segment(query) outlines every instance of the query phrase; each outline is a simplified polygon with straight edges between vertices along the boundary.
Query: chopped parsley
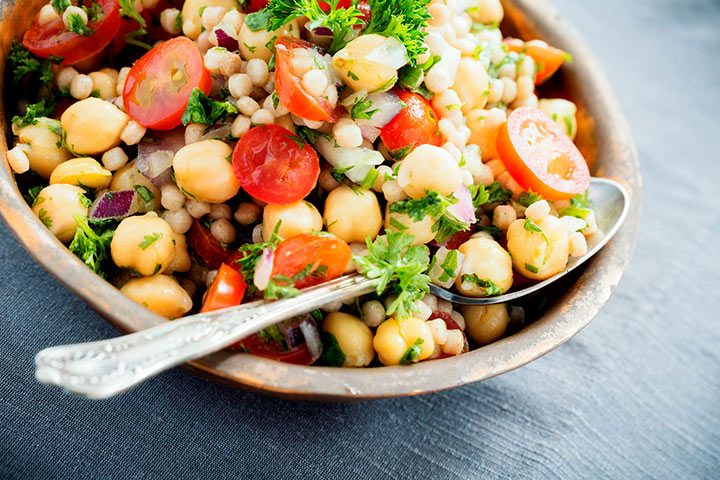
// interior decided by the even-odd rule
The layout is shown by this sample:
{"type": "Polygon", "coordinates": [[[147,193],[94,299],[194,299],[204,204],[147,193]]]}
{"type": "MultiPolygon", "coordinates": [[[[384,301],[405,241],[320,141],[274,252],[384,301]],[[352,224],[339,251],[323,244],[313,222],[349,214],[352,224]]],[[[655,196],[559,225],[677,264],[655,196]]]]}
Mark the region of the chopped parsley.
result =
{"type": "Polygon", "coordinates": [[[46,59],[41,59],[32,54],[25,46],[15,40],[10,49],[8,57],[12,70],[12,79],[13,83],[19,83],[25,75],[32,73],[38,74],[40,82],[49,87],[52,87],[54,76],[51,66],[53,64],[58,64],[63,61],[63,57],[51,55],[46,59]]]}
{"type": "Polygon", "coordinates": [[[29,205],[33,206],[40,192],[42,191],[43,187],[40,185],[33,187],[29,189],[27,194],[23,196],[25,197],[24,198],[28,204],[29,205]]]}
{"type": "Polygon", "coordinates": [[[531,218],[527,217],[524,223],[524,229],[533,233],[540,233],[545,241],[549,244],[549,240],[544,232],[531,218]]]}
{"type": "Polygon", "coordinates": [[[517,202],[521,205],[528,207],[532,204],[542,200],[542,196],[534,192],[530,188],[530,190],[526,192],[522,192],[518,197],[517,202]]]}
{"type": "Polygon", "coordinates": [[[411,67],[416,64],[417,57],[426,51],[424,43],[425,34],[424,30],[430,17],[427,10],[429,0],[374,0],[370,2],[371,19],[363,34],[377,33],[384,36],[397,38],[405,46],[411,67]]]}
{"type": "MultiPolygon", "coordinates": [[[[38,216],[41,221],[47,228],[51,228],[53,224],[53,220],[48,214],[47,210],[44,208],[40,208],[38,212],[38,216]]],[[[37,203],[41,203],[45,199],[42,197],[38,197],[36,200],[37,203]]]]}
{"type": "Polygon", "coordinates": [[[365,256],[354,255],[352,258],[360,273],[371,279],[377,279],[376,291],[378,295],[387,294],[396,294],[397,298],[388,306],[386,313],[390,315],[396,314],[398,318],[403,319],[409,317],[411,313],[417,311],[417,307],[414,302],[422,298],[429,290],[428,284],[431,280],[426,274],[429,265],[429,261],[425,245],[411,246],[414,237],[401,232],[395,233],[388,231],[386,237],[378,236],[373,243],[368,236],[366,243],[369,253],[365,256]]]}
{"type": "Polygon", "coordinates": [[[379,172],[375,169],[371,168],[366,175],[361,184],[361,187],[365,189],[371,189],[374,185],[379,176],[379,172]]]}
{"type": "Polygon", "coordinates": [[[67,15],[68,26],[68,30],[83,36],[89,36],[94,34],[96,31],[88,27],[79,14],[71,13],[67,15]]]}
{"type": "Polygon", "coordinates": [[[350,167],[337,167],[330,169],[331,176],[338,182],[342,184],[345,178],[345,172],[346,172],[354,167],[352,166],[348,166],[350,167]]]}
{"type": "Polygon", "coordinates": [[[239,247],[238,252],[243,255],[235,262],[240,266],[242,276],[248,287],[248,292],[252,293],[255,289],[253,281],[254,277],[255,268],[263,254],[264,250],[267,248],[275,249],[282,239],[277,235],[282,221],[278,221],[274,228],[270,240],[266,242],[252,243],[245,244],[239,247]]]}
{"type": "Polygon", "coordinates": [[[401,358],[399,362],[402,365],[407,365],[411,363],[418,363],[421,350],[421,346],[424,342],[424,338],[418,337],[415,341],[405,352],[401,358]]]}
{"type": "Polygon", "coordinates": [[[201,89],[196,87],[192,91],[181,120],[185,126],[191,123],[198,123],[208,125],[214,125],[220,121],[224,121],[229,115],[238,113],[238,109],[227,100],[221,102],[210,99],[201,89]]]}
{"type": "Polygon", "coordinates": [[[372,119],[373,115],[379,111],[379,109],[371,109],[374,103],[372,100],[366,99],[368,97],[364,96],[357,99],[352,107],[350,112],[351,118],[356,119],[364,119],[368,120],[372,119]]]}
{"type": "Polygon", "coordinates": [[[479,278],[474,272],[473,274],[464,274],[462,277],[462,282],[473,283],[485,289],[485,292],[488,297],[495,296],[499,295],[503,293],[503,289],[498,286],[490,280],[484,280],[479,278]]]}
{"type": "Polygon", "coordinates": [[[95,226],[91,227],[86,216],[74,214],[73,218],[77,224],[75,235],[68,249],[79,258],[92,270],[105,279],[109,278],[113,270],[113,264],[110,254],[110,246],[114,233],[114,225],[110,223],[95,226]]]}
{"type": "Polygon", "coordinates": [[[340,347],[335,336],[329,332],[322,332],[323,353],[318,360],[318,364],[335,367],[341,367],[346,358],[346,356],[340,347]]]}
{"type": "Polygon", "coordinates": [[[493,204],[496,203],[504,203],[509,201],[512,197],[512,190],[503,187],[499,182],[495,181],[487,187],[488,197],[487,203],[493,204]]]}
{"type": "Polygon", "coordinates": [[[295,287],[298,281],[311,277],[320,278],[325,279],[328,268],[326,265],[316,265],[316,261],[307,265],[300,271],[291,277],[284,275],[276,275],[271,278],[266,289],[264,291],[264,299],[277,299],[294,297],[300,294],[300,290],[295,287]]]}
{"type": "Polygon", "coordinates": [[[440,266],[442,272],[438,279],[439,282],[446,282],[450,280],[455,278],[458,266],[458,250],[450,250],[447,254],[443,262],[440,266]]]}
{"type": "Polygon", "coordinates": [[[418,222],[422,221],[426,216],[432,217],[435,221],[432,227],[432,231],[436,232],[435,239],[438,242],[444,242],[453,234],[459,231],[467,231],[471,224],[460,221],[454,216],[447,212],[447,208],[458,202],[454,196],[450,195],[446,197],[433,190],[434,191],[426,191],[426,195],[422,198],[405,200],[391,204],[389,208],[390,212],[407,214],[413,221],[418,222]]]}
{"type": "Polygon", "coordinates": [[[268,9],[263,9],[246,15],[244,22],[248,29],[254,32],[265,30],[272,30],[269,28],[270,21],[272,17],[272,13],[268,9]]]}
{"type": "Polygon", "coordinates": [[[50,4],[58,14],[58,15],[62,15],[65,10],[70,6],[71,6],[71,1],[69,0],[51,0],[50,4]]]}
{"type": "Polygon", "coordinates": [[[414,148],[415,144],[411,144],[404,147],[397,149],[389,151],[390,156],[397,161],[404,159],[414,148]]]}
{"type": "Polygon", "coordinates": [[[151,245],[155,242],[163,237],[163,233],[161,233],[156,232],[151,235],[146,235],[144,236],[144,240],[137,245],[143,250],[145,250],[151,245]]]}
{"type": "Polygon", "coordinates": [[[299,149],[303,149],[304,148],[306,144],[305,140],[301,137],[297,135],[282,135],[285,137],[291,140],[297,145],[299,149]]]}
{"type": "Polygon", "coordinates": [[[150,202],[154,200],[155,197],[153,193],[146,187],[142,185],[134,185],[133,187],[134,189],[142,199],[142,200],[146,202],[150,202]]]}
{"type": "Polygon", "coordinates": [[[528,271],[532,273],[537,274],[539,270],[538,267],[535,266],[528,263],[527,264],[526,262],[525,267],[528,271]]]}

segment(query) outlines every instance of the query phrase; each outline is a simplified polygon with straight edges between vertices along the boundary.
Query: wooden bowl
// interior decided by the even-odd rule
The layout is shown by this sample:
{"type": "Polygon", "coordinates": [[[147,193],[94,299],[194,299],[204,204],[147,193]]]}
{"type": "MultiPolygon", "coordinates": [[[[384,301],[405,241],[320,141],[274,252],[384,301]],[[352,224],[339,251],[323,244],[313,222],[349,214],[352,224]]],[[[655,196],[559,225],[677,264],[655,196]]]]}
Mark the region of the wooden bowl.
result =
{"type": "MultiPolygon", "coordinates": [[[[495,343],[459,356],[407,366],[354,369],[296,366],[225,350],[189,363],[187,368],[212,380],[260,393],[296,399],[348,401],[419,394],[448,389],[487,379],[522,366],[558,347],[575,335],[595,317],[614,291],[631,258],[637,237],[641,205],[641,175],[637,155],[629,129],[605,75],[574,29],[544,0],[506,0],[503,30],[513,32],[525,39],[540,38],[571,53],[575,61],[565,65],[554,80],[554,86],[579,105],[579,134],[577,142],[592,167],[593,174],[621,180],[632,194],[632,204],[626,222],[615,238],[578,273],[548,295],[549,300],[538,319],[516,333],[495,343]]],[[[33,214],[18,190],[6,161],[0,168],[0,215],[29,254],[53,276],[82,298],[110,323],[123,332],[134,332],[166,321],[128,299],[115,288],[91,272],[54,237],[33,214]]],[[[20,38],[45,0],[11,1],[0,1],[0,92],[2,87],[4,65],[12,40],[20,38]]],[[[5,134],[0,139],[0,153],[5,158],[11,133],[4,105],[0,102],[0,126],[5,134]]]]}

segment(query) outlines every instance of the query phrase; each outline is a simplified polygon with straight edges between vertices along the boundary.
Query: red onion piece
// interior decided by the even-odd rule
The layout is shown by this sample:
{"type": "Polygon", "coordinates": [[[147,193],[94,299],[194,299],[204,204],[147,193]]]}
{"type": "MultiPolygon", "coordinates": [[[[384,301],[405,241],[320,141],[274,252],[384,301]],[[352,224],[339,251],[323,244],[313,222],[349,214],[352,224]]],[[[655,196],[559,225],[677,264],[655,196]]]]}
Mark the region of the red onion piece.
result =
{"type": "Polygon", "coordinates": [[[274,260],[274,252],[271,248],[266,248],[263,253],[255,268],[253,284],[260,290],[266,290],[271,278],[274,260]]]}
{"type": "Polygon", "coordinates": [[[361,134],[364,139],[372,143],[377,139],[380,134],[381,129],[377,127],[370,125],[360,125],[361,134]]]}
{"type": "Polygon", "coordinates": [[[122,219],[138,211],[137,193],[133,190],[123,190],[121,191],[107,192],[98,197],[93,203],[90,208],[88,217],[92,220],[122,219]]]}
{"type": "Polygon", "coordinates": [[[172,181],[170,174],[173,155],[185,145],[184,134],[184,128],[179,127],[166,132],[154,132],[143,140],[138,146],[138,156],[136,164],[141,173],[153,183],[158,189],[172,181]]]}
{"type": "Polygon", "coordinates": [[[465,223],[472,224],[476,222],[475,210],[473,204],[472,195],[467,187],[462,183],[459,188],[452,194],[458,201],[458,202],[448,207],[447,212],[458,219],[460,221],[465,223]]]}
{"type": "Polygon", "coordinates": [[[314,29],[309,28],[310,26],[310,22],[305,24],[305,28],[307,32],[307,39],[312,43],[324,49],[328,49],[332,41],[333,37],[333,33],[331,29],[327,27],[321,26],[314,29]]]}
{"type": "Polygon", "coordinates": [[[225,48],[229,51],[235,51],[239,49],[239,45],[237,39],[231,36],[221,27],[214,30],[218,42],[218,46],[225,48]]]}
{"type": "Polygon", "coordinates": [[[315,362],[321,355],[323,350],[323,346],[316,322],[311,316],[306,316],[303,320],[299,327],[303,335],[313,362],[315,362]]]}

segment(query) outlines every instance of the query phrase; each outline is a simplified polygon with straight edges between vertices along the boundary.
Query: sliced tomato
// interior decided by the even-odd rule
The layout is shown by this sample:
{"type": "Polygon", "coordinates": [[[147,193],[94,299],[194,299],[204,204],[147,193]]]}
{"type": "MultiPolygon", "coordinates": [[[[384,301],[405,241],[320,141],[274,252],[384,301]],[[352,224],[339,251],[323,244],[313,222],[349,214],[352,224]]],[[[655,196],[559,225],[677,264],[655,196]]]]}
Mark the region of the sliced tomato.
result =
{"type": "Polygon", "coordinates": [[[461,245],[469,240],[475,232],[477,230],[473,224],[468,230],[464,231],[460,231],[456,232],[452,235],[444,242],[439,243],[433,239],[429,244],[439,247],[443,246],[449,250],[457,250],[461,245]]]}
{"type": "MultiPolygon", "coordinates": [[[[315,121],[324,121],[335,122],[339,117],[339,110],[337,105],[332,105],[325,96],[311,94],[304,89],[301,76],[295,73],[292,61],[295,49],[304,49],[310,52],[318,61],[320,65],[325,65],[318,47],[307,41],[290,37],[280,37],[275,41],[276,55],[275,88],[280,101],[294,114],[308,120],[315,121]]],[[[314,64],[313,68],[318,68],[314,64]]]]}
{"type": "Polygon", "coordinates": [[[507,170],[516,182],[526,191],[532,190],[548,200],[567,200],[587,190],[591,177],[586,163],[582,155],[574,144],[561,128],[549,117],[539,109],[528,107],[522,107],[513,111],[506,122],[498,131],[497,146],[500,157],[507,170]]]}
{"type": "MultiPolygon", "coordinates": [[[[88,27],[96,32],[91,35],[85,36],[66,30],[62,18],[57,18],[43,25],[39,25],[37,16],[29,29],[24,33],[23,44],[30,51],[38,57],[47,58],[51,55],[63,57],[62,65],[71,65],[95,55],[104,49],[114,38],[121,26],[121,19],[118,6],[115,0],[96,0],[103,10],[103,17],[93,22],[89,22],[88,27]]],[[[84,0],[81,4],[89,8],[92,2],[88,0],[84,0]]]]}
{"type": "Polygon", "coordinates": [[[195,220],[187,235],[188,243],[208,265],[213,268],[219,268],[222,263],[231,255],[232,251],[224,248],[216,238],[212,234],[209,229],[200,224],[197,220],[195,220]]]}
{"type": "Polygon", "coordinates": [[[251,13],[256,12],[264,8],[269,2],[269,0],[250,0],[249,5],[244,11],[246,13],[251,13]]]}
{"type": "Polygon", "coordinates": [[[562,65],[568,55],[565,51],[542,43],[526,43],[521,40],[515,39],[506,39],[504,42],[510,51],[514,51],[519,53],[523,53],[533,58],[535,62],[537,71],[535,81],[536,85],[542,83],[554,74],[562,65]]]}
{"type": "Polygon", "coordinates": [[[318,155],[313,148],[302,139],[286,129],[277,125],[272,124],[253,127],[237,143],[234,150],[232,161],[235,174],[244,190],[254,197],[270,204],[289,204],[301,200],[310,193],[315,186],[320,172],[318,155]]]}
{"type": "Polygon", "coordinates": [[[292,278],[309,266],[309,272],[317,272],[296,281],[294,287],[299,288],[304,288],[337,278],[343,274],[351,258],[351,252],[347,243],[329,234],[298,234],[281,242],[275,250],[272,276],[283,275],[292,278]]]}
{"type": "MultiPolygon", "coordinates": [[[[448,330],[458,330],[462,333],[464,345],[462,351],[459,353],[467,353],[469,350],[469,345],[466,334],[455,320],[451,317],[449,313],[441,311],[434,311],[429,318],[428,321],[439,318],[444,321],[448,330]]],[[[439,358],[445,358],[453,356],[443,352],[439,358]]]]}
{"type": "Polygon", "coordinates": [[[243,339],[232,347],[245,352],[286,363],[306,365],[312,363],[313,359],[308,347],[301,325],[306,322],[310,322],[312,328],[316,330],[317,326],[310,316],[303,316],[282,322],[243,339]]]}
{"type": "Polygon", "coordinates": [[[247,286],[241,274],[236,270],[227,264],[223,263],[220,267],[214,280],[206,295],[200,312],[206,312],[241,305],[247,286]]]}
{"type": "Polygon", "coordinates": [[[430,104],[422,95],[397,88],[391,90],[408,106],[402,110],[388,123],[381,130],[380,136],[386,148],[391,151],[403,149],[407,147],[414,148],[419,145],[426,144],[440,146],[444,144],[444,139],[438,128],[438,116],[430,104]]]}
{"type": "Polygon", "coordinates": [[[180,36],[167,41],[152,49],[135,62],[127,76],[123,93],[123,99],[125,110],[135,121],[148,128],[159,130],[169,130],[179,125],[193,88],[199,88],[207,95],[210,91],[212,81],[209,71],[204,67],[203,58],[195,44],[186,37],[180,36]]]}

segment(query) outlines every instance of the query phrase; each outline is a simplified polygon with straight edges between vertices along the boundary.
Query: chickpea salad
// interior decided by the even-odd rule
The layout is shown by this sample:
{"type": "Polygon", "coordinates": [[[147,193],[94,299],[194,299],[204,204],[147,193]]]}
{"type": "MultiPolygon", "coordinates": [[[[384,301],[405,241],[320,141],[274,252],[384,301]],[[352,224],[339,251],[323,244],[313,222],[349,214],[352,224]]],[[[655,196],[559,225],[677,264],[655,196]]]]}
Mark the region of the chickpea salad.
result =
{"type": "Polygon", "coordinates": [[[236,306],[256,299],[280,299],[298,295],[303,289],[356,271],[377,281],[376,293],[326,306],[308,315],[280,323],[242,340],[232,348],[284,362],[349,367],[407,364],[457,355],[498,340],[524,323],[523,307],[502,305],[457,307],[428,293],[430,283],[473,297],[494,296],[563,271],[569,256],[584,256],[589,235],[600,235],[586,195],[590,177],[585,160],[573,142],[577,130],[576,105],[562,98],[538,98],[536,87],[550,78],[570,56],[546,43],[504,37],[499,27],[504,11],[497,0],[54,0],[41,8],[29,30],[11,48],[7,70],[18,112],[12,119],[13,147],[6,156],[22,193],[40,221],[86,265],[134,301],[171,320],[187,314],[236,306]]]}

